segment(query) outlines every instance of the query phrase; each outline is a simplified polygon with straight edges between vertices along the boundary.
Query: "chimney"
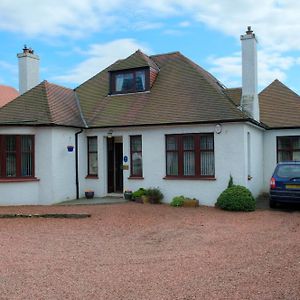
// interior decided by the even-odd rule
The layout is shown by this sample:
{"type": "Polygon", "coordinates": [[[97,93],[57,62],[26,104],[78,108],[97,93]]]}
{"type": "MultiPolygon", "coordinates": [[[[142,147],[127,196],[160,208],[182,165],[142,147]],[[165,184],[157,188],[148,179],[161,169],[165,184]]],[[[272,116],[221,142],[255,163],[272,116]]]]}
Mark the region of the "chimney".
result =
{"type": "Polygon", "coordinates": [[[256,47],[257,43],[257,40],[255,35],[251,29],[251,26],[248,26],[246,34],[240,36],[242,47],[242,94],[241,105],[242,111],[246,112],[250,117],[259,122],[260,117],[259,108],[259,102],[257,90],[257,51],[256,47]]]}
{"type": "Polygon", "coordinates": [[[19,71],[19,90],[20,94],[22,94],[35,86],[39,83],[39,56],[35,54],[34,55],[34,50],[33,50],[25,45],[22,53],[18,53],[17,55],[18,59],[19,71]]]}

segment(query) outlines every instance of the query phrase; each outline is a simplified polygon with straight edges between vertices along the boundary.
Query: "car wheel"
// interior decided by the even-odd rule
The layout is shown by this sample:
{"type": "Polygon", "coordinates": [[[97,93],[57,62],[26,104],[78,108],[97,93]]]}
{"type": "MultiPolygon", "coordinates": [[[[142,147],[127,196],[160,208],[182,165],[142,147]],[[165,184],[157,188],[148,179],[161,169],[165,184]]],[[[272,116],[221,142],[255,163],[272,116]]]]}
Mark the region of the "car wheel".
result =
{"type": "Polygon", "coordinates": [[[270,199],[269,202],[269,207],[272,208],[276,208],[276,201],[270,199]]]}

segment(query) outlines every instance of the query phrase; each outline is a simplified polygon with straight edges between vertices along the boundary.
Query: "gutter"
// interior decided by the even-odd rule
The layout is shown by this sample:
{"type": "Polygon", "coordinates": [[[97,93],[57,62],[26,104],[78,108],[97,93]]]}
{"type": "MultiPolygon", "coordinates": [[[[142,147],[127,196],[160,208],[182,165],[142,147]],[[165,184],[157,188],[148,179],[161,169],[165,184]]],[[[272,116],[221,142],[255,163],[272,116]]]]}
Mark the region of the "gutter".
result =
{"type": "Polygon", "coordinates": [[[78,147],[78,135],[83,132],[83,129],[81,129],[81,130],[75,133],[75,165],[76,181],[76,199],[79,199],[79,168],[78,165],[79,167],[78,159],[79,161],[78,152],[79,154],[78,147]]]}

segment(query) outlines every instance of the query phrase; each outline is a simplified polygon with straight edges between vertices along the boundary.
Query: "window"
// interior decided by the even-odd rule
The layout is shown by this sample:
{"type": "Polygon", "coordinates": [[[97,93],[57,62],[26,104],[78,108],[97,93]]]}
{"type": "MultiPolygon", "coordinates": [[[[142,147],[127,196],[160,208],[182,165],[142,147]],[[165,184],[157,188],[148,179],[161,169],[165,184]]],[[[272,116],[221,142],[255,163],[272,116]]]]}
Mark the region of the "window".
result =
{"type": "Polygon", "coordinates": [[[138,69],[136,70],[129,70],[120,72],[120,71],[111,73],[111,86],[110,90],[111,94],[133,93],[138,92],[149,90],[149,70],[147,69],[138,69]]]}
{"type": "Polygon", "coordinates": [[[13,178],[28,177],[26,178],[34,177],[34,136],[28,135],[0,135],[0,178],[13,178]]]}
{"type": "Polygon", "coordinates": [[[97,137],[88,137],[88,176],[97,176],[98,174],[98,160],[97,141],[97,137]]]}
{"type": "Polygon", "coordinates": [[[131,177],[141,177],[143,176],[142,171],[142,137],[141,135],[138,135],[134,136],[130,136],[130,145],[131,165],[131,177]]]}
{"type": "Polygon", "coordinates": [[[167,177],[214,177],[214,143],[213,134],[187,134],[183,135],[166,135],[166,171],[167,177]]]}
{"type": "Polygon", "coordinates": [[[300,136],[286,136],[282,137],[277,137],[277,162],[286,161],[300,161],[300,136]]]}

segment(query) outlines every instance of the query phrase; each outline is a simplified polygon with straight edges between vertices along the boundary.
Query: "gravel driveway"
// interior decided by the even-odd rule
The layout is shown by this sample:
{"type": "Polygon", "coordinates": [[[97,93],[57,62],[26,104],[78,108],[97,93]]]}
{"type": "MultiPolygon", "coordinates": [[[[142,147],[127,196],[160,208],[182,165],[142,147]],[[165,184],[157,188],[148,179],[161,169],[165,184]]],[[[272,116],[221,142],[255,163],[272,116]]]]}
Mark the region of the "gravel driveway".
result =
{"type": "Polygon", "coordinates": [[[93,217],[85,219],[0,219],[0,299],[173,299],[300,299],[300,212],[265,211],[261,210],[251,213],[230,213],[207,207],[193,208],[173,208],[166,205],[147,205],[132,203],[115,205],[24,207],[0,207],[0,213],[91,213],[93,217]]]}

